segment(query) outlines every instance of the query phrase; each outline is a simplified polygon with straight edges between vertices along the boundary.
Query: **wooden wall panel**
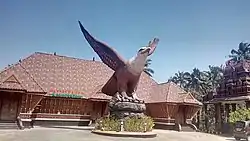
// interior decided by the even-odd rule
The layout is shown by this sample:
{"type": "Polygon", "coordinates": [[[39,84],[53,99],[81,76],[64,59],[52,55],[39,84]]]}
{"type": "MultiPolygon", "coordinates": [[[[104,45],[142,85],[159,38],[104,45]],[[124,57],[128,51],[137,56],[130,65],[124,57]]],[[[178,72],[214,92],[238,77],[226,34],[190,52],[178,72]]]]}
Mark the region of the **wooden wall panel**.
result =
{"type": "Polygon", "coordinates": [[[176,113],[178,113],[178,105],[176,105],[168,103],[155,103],[151,104],[147,104],[147,108],[148,114],[149,115],[154,118],[175,118],[176,113]]]}
{"type": "Polygon", "coordinates": [[[180,124],[184,124],[185,122],[184,117],[185,119],[185,114],[184,116],[185,112],[185,106],[180,105],[178,109],[178,111],[176,115],[175,116],[175,122],[180,124]]]}
{"type": "Polygon", "coordinates": [[[179,107],[180,106],[176,105],[165,103],[166,108],[168,108],[168,113],[170,118],[173,119],[174,119],[176,114],[178,113],[179,107]]]}
{"type": "Polygon", "coordinates": [[[198,107],[194,106],[187,106],[186,110],[185,108],[186,118],[188,119],[192,119],[195,115],[201,108],[201,107],[196,106],[198,107]]]}
{"type": "Polygon", "coordinates": [[[48,97],[44,97],[40,102],[38,105],[42,105],[40,107],[40,113],[44,113],[59,114],[57,113],[64,114],[79,114],[84,115],[97,114],[101,113],[103,108],[103,103],[101,102],[94,102],[88,101],[84,99],[70,99],[60,98],[48,97]],[[94,114],[93,112],[94,110],[94,114]]]}
{"type": "Polygon", "coordinates": [[[33,112],[35,108],[40,102],[43,98],[43,95],[30,95],[31,99],[30,97],[30,111],[33,112]]]}
{"type": "Polygon", "coordinates": [[[20,108],[21,107],[20,109],[21,113],[26,113],[26,94],[23,94],[21,100],[20,108]]]}

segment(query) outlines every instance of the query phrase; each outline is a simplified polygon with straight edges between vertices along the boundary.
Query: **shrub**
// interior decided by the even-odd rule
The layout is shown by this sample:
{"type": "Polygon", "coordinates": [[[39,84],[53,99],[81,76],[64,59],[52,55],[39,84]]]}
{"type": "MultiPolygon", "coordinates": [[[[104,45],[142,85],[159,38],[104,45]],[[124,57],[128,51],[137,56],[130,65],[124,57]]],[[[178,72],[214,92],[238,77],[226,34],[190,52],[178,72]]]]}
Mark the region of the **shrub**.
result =
{"type": "Polygon", "coordinates": [[[235,111],[230,113],[229,116],[229,122],[234,123],[237,121],[248,120],[250,120],[250,109],[244,108],[240,109],[239,109],[235,111]]]}
{"type": "Polygon", "coordinates": [[[96,123],[95,129],[106,131],[119,131],[120,129],[120,124],[119,120],[114,118],[115,117],[104,117],[102,118],[101,118],[97,120],[97,125],[96,123]]]}
{"type": "Polygon", "coordinates": [[[154,124],[153,119],[151,117],[145,116],[141,118],[132,117],[134,118],[129,118],[124,121],[124,130],[130,132],[145,132],[152,131],[154,124]]]}
{"type": "MultiPolygon", "coordinates": [[[[152,131],[154,124],[152,117],[144,116],[140,118],[135,117],[129,118],[124,119],[124,131],[131,132],[145,132],[152,131]]],[[[106,131],[120,131],[121,124],[120,120],[116,119],[113,117],[102,117],[104,118],[100,118],[97,122],[95,129],[106,131]]]]}

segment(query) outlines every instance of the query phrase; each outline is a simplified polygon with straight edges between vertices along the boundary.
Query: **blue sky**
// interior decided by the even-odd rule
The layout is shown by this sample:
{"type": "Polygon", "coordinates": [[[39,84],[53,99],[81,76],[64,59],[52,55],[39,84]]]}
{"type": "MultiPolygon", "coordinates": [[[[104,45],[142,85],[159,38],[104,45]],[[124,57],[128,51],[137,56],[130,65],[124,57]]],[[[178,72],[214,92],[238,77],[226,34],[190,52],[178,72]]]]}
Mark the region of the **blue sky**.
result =
{"type": "Polygon", "coordinates": [[[82,34],[78,26],[77,20],[80,20],[85,27],[92,35],[105,42],[116,49],[124,58],[128,59],[134,56],[140,46],[144,46],[155,36],[160,38],[160,42],[154,54],[150,57],[153,61],[151,67],[155,70],[154,79],[160,82],[164,82],[177,71],[190,71],[195,67],[205,70],[210,64],[215,65],[223,64],[227,58],[226,57],[232,48],[236,48],[241,41],[248,41],[250,38],[250,19],[249,0],[243,0],[239,1],[233,0],[194,0],[190,1],[186,0],[138,0],[136,1],[128,0],[37,0],[0,0],[0,45],[1,49],[0,54],[0,67],[1,69],[10,64],[15,63],[20,59],[24,58],[35,52],[46,52],[50,53],[57,52],[57,54],[87,59],[91,59],[97,56],[84,39],[82,34]]]}

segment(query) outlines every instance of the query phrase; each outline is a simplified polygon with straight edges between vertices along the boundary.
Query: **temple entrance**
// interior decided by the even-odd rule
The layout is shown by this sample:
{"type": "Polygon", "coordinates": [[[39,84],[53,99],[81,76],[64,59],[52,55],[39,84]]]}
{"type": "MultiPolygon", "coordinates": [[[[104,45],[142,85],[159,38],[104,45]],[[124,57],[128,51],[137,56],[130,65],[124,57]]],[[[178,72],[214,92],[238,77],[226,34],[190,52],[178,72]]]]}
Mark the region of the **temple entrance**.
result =
{"type": "Polygon", "coordinates": [[[20,94],[16,93],[2,92],[0,92],[0,122],[1,120],[8,121],[15,121],[17,119],[18,111],[18,105],[20,97],[20,94]]]}

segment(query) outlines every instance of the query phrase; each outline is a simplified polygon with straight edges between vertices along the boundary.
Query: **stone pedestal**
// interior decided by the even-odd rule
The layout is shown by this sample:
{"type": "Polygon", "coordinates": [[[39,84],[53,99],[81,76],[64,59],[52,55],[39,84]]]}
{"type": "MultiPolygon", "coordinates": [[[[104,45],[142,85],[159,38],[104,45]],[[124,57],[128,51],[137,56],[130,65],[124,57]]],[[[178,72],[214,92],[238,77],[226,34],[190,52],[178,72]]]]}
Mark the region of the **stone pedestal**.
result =
{"type": "Polygon", "coordinates": [[[143,116],[146,110],[146,108],[145,103],[132,102],[124,101],[119,101],[112,99],[109,104],[110,114],[110,115],[115,117],[119,119],[123,119],[128,117],[129,118],[133,117],[137,117],[139,118],[143,116]]]}

